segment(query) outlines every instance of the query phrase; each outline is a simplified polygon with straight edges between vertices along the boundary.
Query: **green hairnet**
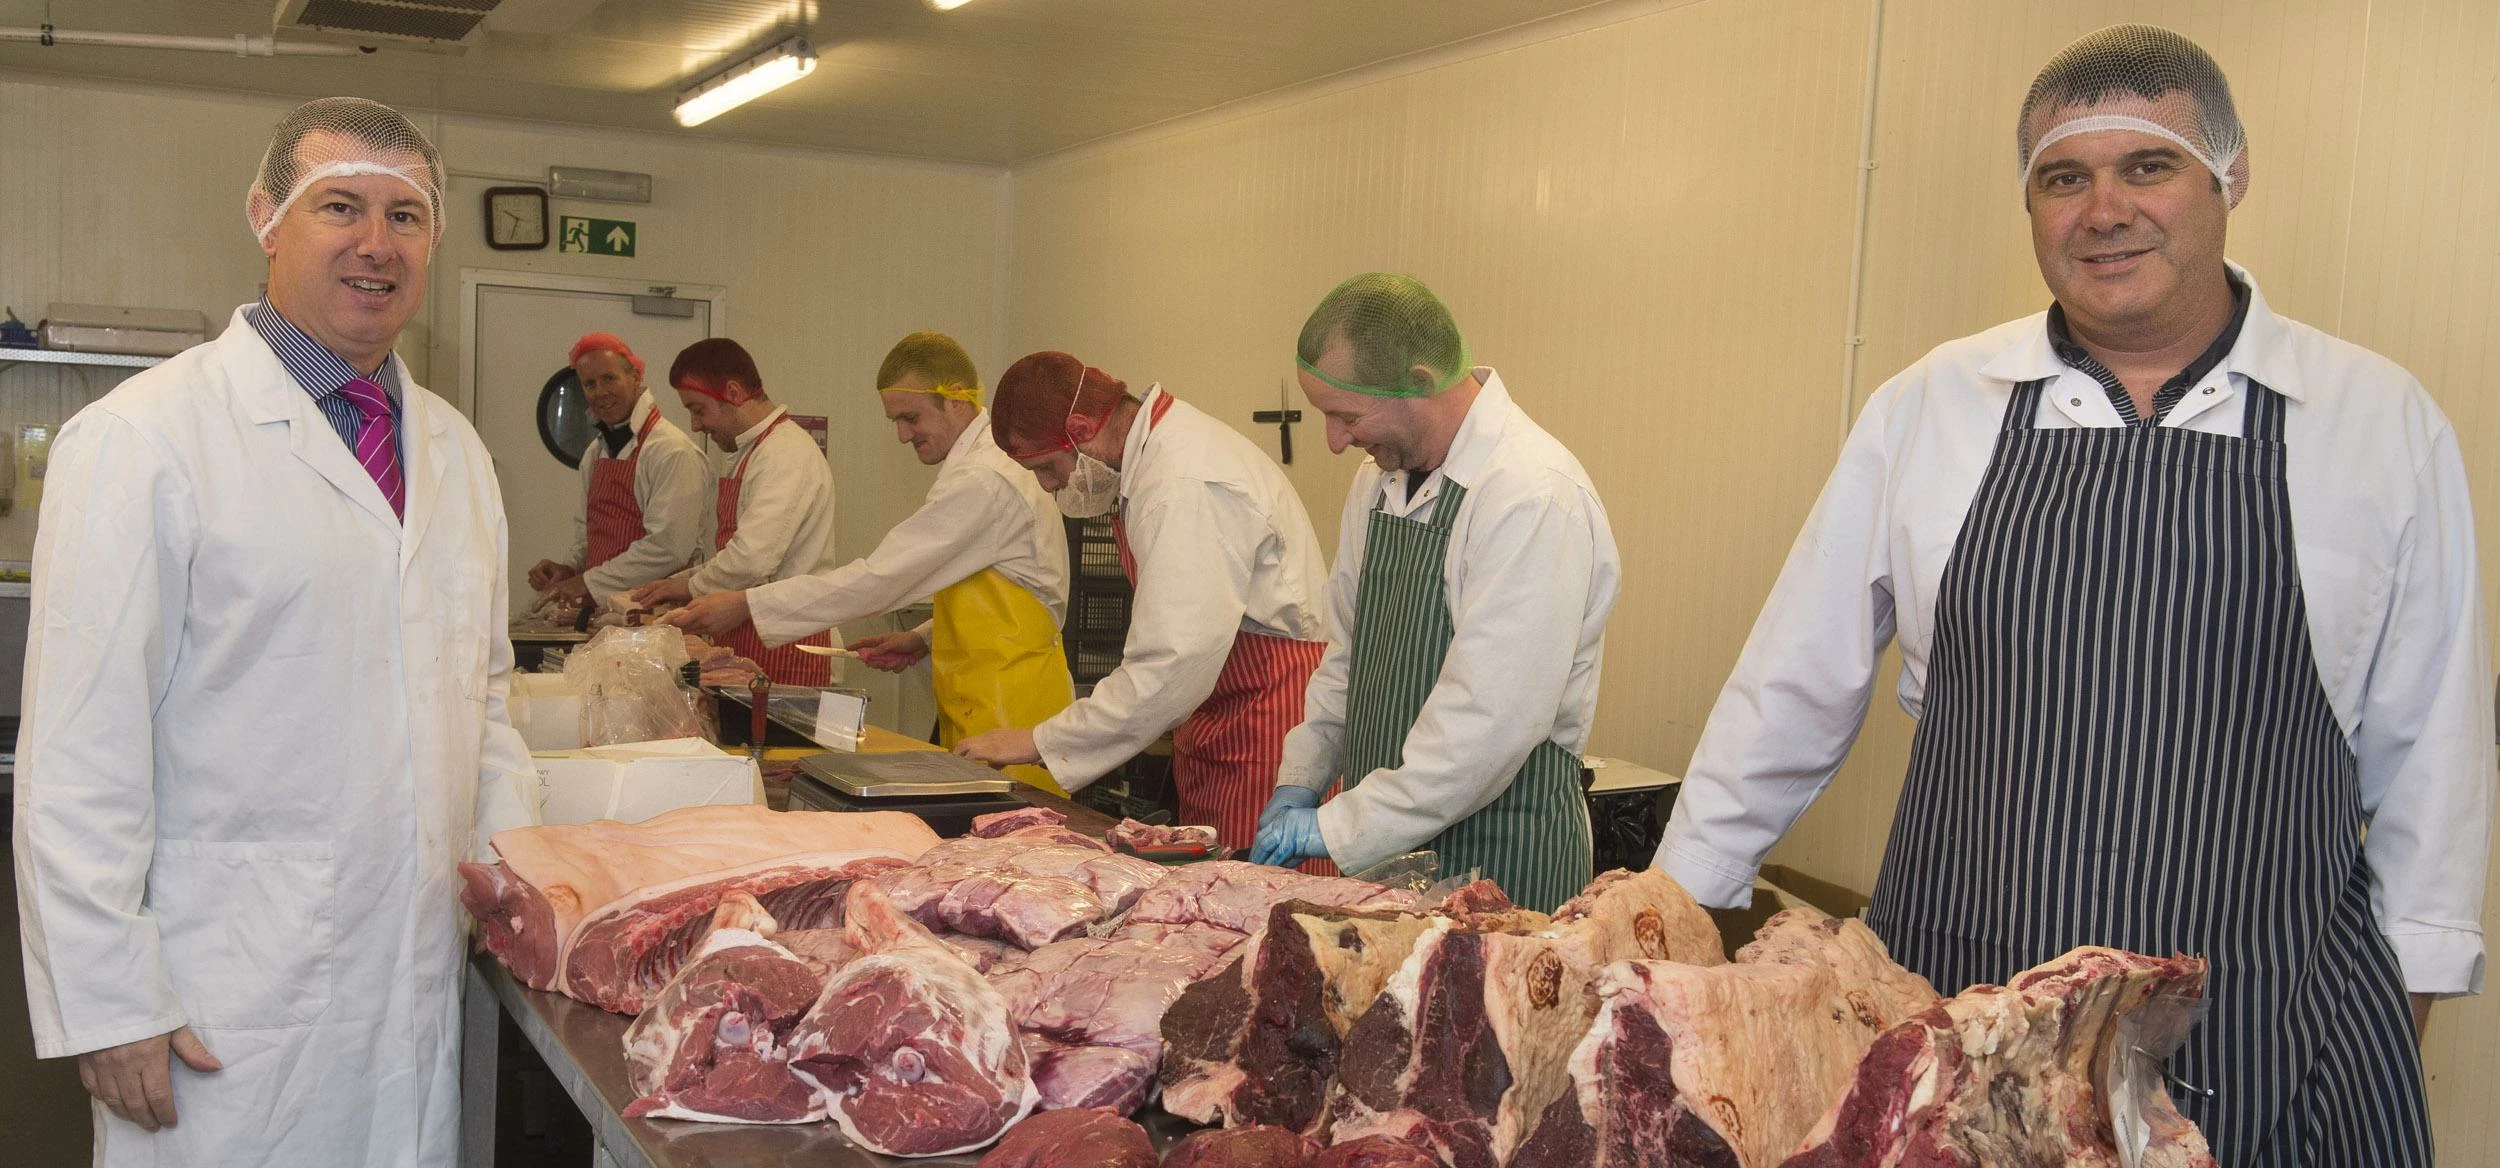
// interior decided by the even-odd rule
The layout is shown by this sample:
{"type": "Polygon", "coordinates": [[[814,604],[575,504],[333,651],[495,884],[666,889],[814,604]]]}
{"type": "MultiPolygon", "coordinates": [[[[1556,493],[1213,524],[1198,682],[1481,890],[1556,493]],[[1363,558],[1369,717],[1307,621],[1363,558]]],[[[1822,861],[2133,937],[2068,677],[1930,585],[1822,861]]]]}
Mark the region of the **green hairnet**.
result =
{"type": "Polygon", "coordinates": [[[1465,344],[1449,311],[1425,285],[1410,276],[1376,272],[1353,276],[1335,287],[1309,316],[1297,342],[1298,367],[1326,384],[1345,391],[1386,398],[1413,398],[1437,395],[1468,374],[1471,368],[1465,344]],[[1348,342],[1353,360],[1353,380],[1341,380],[1318,371],[1314,364],[1340,335],[1348,342]],[[1415,368],[1422,365],[1437,378],[1415,368]]]}

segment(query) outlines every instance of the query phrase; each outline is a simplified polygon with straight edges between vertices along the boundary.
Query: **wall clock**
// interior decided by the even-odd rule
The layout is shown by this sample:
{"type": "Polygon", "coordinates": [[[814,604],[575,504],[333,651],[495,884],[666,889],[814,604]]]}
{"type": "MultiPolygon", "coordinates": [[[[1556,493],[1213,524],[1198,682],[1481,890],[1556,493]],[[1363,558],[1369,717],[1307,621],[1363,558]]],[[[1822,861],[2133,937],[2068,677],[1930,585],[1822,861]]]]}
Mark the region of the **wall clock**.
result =
{"type": "Polygon", "coordinates": [[[525,250],[542,249],[549,243],[548,195],[543,189],[532,186],[501,186],[487,189],[484,193],[487,244],[496,250],[525,250]]]}

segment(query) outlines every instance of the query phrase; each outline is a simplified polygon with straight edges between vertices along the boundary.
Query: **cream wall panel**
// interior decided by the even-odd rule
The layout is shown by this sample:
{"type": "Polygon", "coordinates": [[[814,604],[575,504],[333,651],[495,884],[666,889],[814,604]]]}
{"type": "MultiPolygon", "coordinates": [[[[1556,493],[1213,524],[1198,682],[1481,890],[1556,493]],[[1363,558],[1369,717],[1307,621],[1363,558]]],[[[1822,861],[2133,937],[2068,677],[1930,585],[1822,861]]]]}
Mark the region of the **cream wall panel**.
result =
{"type": "MultiPolygon", "coordinates": [[[[2045,306],[2015,174],[2013,123],[2028,80],[2049,55],[2081,32],[2128,19],[2166,24],[2204,43],[2229,70],[2252,141],[2255,188],[2233,218],[2231,248],[2280,310],[2389,353],[2424,377],[2454,418],[2480,495],[2486,546],[2500,545],[2500,402],[2476,376],[2500,327],[2500,228],[2488,212],[2500,184],[2500,132],[2490,127],[2500,10],[2478,0],[2005,4],[1996,0],[1885,0],[1861,357],[1853,385],[1839,383],[1868,3],[1701,2],[1575,35],[1027,165],[1015,175],[1010,347],[1064,347],[1138,382],[1159,377],[1273,449],[1273,430],[1249,425],[1247,411],[1272,404],[1301,315],[1342,274],[1380,266],[1432,282],[1532,412],[1583,457],[1606,497],[1626,563],[1627,593],[1614,618],[1596,749],[1679,769],[1833,455],[1836,427],[1879,383],[1935,345],[2045,306]]],[[[1872,886],[1914,729],[1891,696],[1898,660],[1888,658],[1866,729],[1838,778],[1773,858],[1861,889],[1872,886]]],[[[2500,1165],[2500,1005],[2486,998],[2440,1007],[2426,1056],[2444,1164],[2500,1165]]],[[[1313,456],[1318,430],[1305,426],[1292,473],[1324,534],[1334,521],[1353,462],[1313,456]]]]}
{"type": "MultiPolygon", "coordinates": [[[[895,442],[871,392],[876,366],[893,339],[916,328],[939,328],[961,337],[986,369],[998,366],[1003,349],[1007,176],[994,170],[415,112],[455,171],[540,176],[551,162],[653,173],[655,202],[645,205],[556,202],[551,210],[637,221],[636,259],[490,250],[482,241],[478,201],[494,180],[455,176],[446,195],[447,232],[434,260],[430,298],[399,344],[414,371],[440,394],[459,395],[459,271],[467,266],[727,287],[726,329],[753,349],[773,393],[797,412],[829,414],[839,505],[838,547],[860,555],[920,500],[932,475],[895,442]]],[[[221,329],[234,305],[254,297],[265,266],[241,216],[242,193],[286,101],[178,90],[126,89],[30,76],[0,79],[0,194],[13,221],[0,235],[0,298],[32,322],[50,300],[199,308],[221,329]]],[[[86,399],[72,373],[19,369],[0,376],[0,422],[58,420],[86,399]]],[[[24,508],[0,522],[0,557],[22,556],[31,544],[33,515],[24,508]]],[[[572,337],[548,338],[549,368],[559,365],[572,337]]],[[[673,354],[648,354],[658,384],[673,354]]],[[[118,377],[91,373],[100,389],[118,377]]]]}
{"type": "MultiPolygon", "coordinates": [[[[1016,349],[1066,348],[1138,386],[1158,379],[1274,450],[1274,431],[1247,420],[1291,382],[1291,344],[1308,309],[1341,277],[1376,267],[1413,273],[1452,305],[1478,361],[1495,365],[1526,408],[1582,458],[1607,503],[1630,583],[1610,626],[1610,659],[1593,750],[1679,768],[1820,479],[1836,449],[1846,264],[1853,196],[1867,8],[1806,0],[1786,3],[1700,3],[1150,141],[1046,161],[1016,173],[1010,335],[1016,349]]],[[[1317,415],[1299,430],[1293,476],[1328,544],[1358,456],[1328,456],[1317,415]]]]}
{"type": "MultiPolygon", "coordinates": [[[[2500,8],[2479,0],[2420,0],[2403,4],[2378,3],[2371,12],[2358,147],[2347,175],[2353,193],[2348,247],[2342,250],[2339,333],[2401,362],[2426,384],[2454,425],[2474,489],[2488,614],[2500,601],[2500,426],[2500,391],[2492,377],[2493,343],[2500,338],[2500,224],[2491,211],[2500,191],[2500,131],[2489,115],[2500,103],[2492,62],[2500,49],[2500,8]]],[[[2500,1000],[2488,995],[2438,1007],[2426,1054],[2444,1162],[2500,1163],[2500,1000]]],[[[2486,936],[2500,923],[2500,877],[2487,890],[2486,936]]]]}

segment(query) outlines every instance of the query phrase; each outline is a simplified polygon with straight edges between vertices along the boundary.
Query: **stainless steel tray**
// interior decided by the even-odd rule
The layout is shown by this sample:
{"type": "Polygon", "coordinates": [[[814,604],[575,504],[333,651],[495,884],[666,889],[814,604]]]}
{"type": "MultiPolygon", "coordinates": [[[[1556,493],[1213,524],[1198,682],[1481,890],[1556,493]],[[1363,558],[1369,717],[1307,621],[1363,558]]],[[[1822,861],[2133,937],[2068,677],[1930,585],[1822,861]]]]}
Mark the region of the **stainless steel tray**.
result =
{"type": "Polygon", "coordinates": [[[835,791],[855,799],[902,798],[918,799],[999,795],[1015,790],[1016,782],[980,764],[946,753],[930,751],[903,751],[891,753],[855,754],[836,752],[811,755],[800,760],[800,769],[835,791]]]}

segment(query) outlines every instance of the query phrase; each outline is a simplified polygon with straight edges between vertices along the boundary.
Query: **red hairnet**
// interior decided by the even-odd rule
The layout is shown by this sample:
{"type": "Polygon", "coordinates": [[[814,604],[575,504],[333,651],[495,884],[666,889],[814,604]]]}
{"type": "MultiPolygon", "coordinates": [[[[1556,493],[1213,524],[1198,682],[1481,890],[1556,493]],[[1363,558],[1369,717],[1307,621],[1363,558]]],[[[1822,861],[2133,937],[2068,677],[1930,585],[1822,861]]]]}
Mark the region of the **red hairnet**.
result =
{"type": "Polygon", "coordinates": [[[585,355],[594,352],[609,352],[620,355],[631,367],[639,379],[646,373],[644,360],[635,353],[625,341],[611,333],[603,332],[591,332],[579,338],[569,353],[568,364],[578,363],[585,355]]]}
{"type": "Polygon", "coordinates": [[[1009,367],[996,383],[991,406],[993,437],[1002,450],[1017,458],[1068,448],[1071,443],[1066,425],[1072,413],[1104,421],[1127,392],[1124,383],[1064,352],[1042,351],[1025,356],[1009,367]]]}
{"type": "Polygon", "coordinates": [[[735,341],[725,338],[709,338],[690,345],[676,356],[669,373],[669,383],[674,389],[699,393],[727,401],[725,390],[728,383],[734,380],[756,395],[764,392],[760,374],[750,354],[735,341]]]}

